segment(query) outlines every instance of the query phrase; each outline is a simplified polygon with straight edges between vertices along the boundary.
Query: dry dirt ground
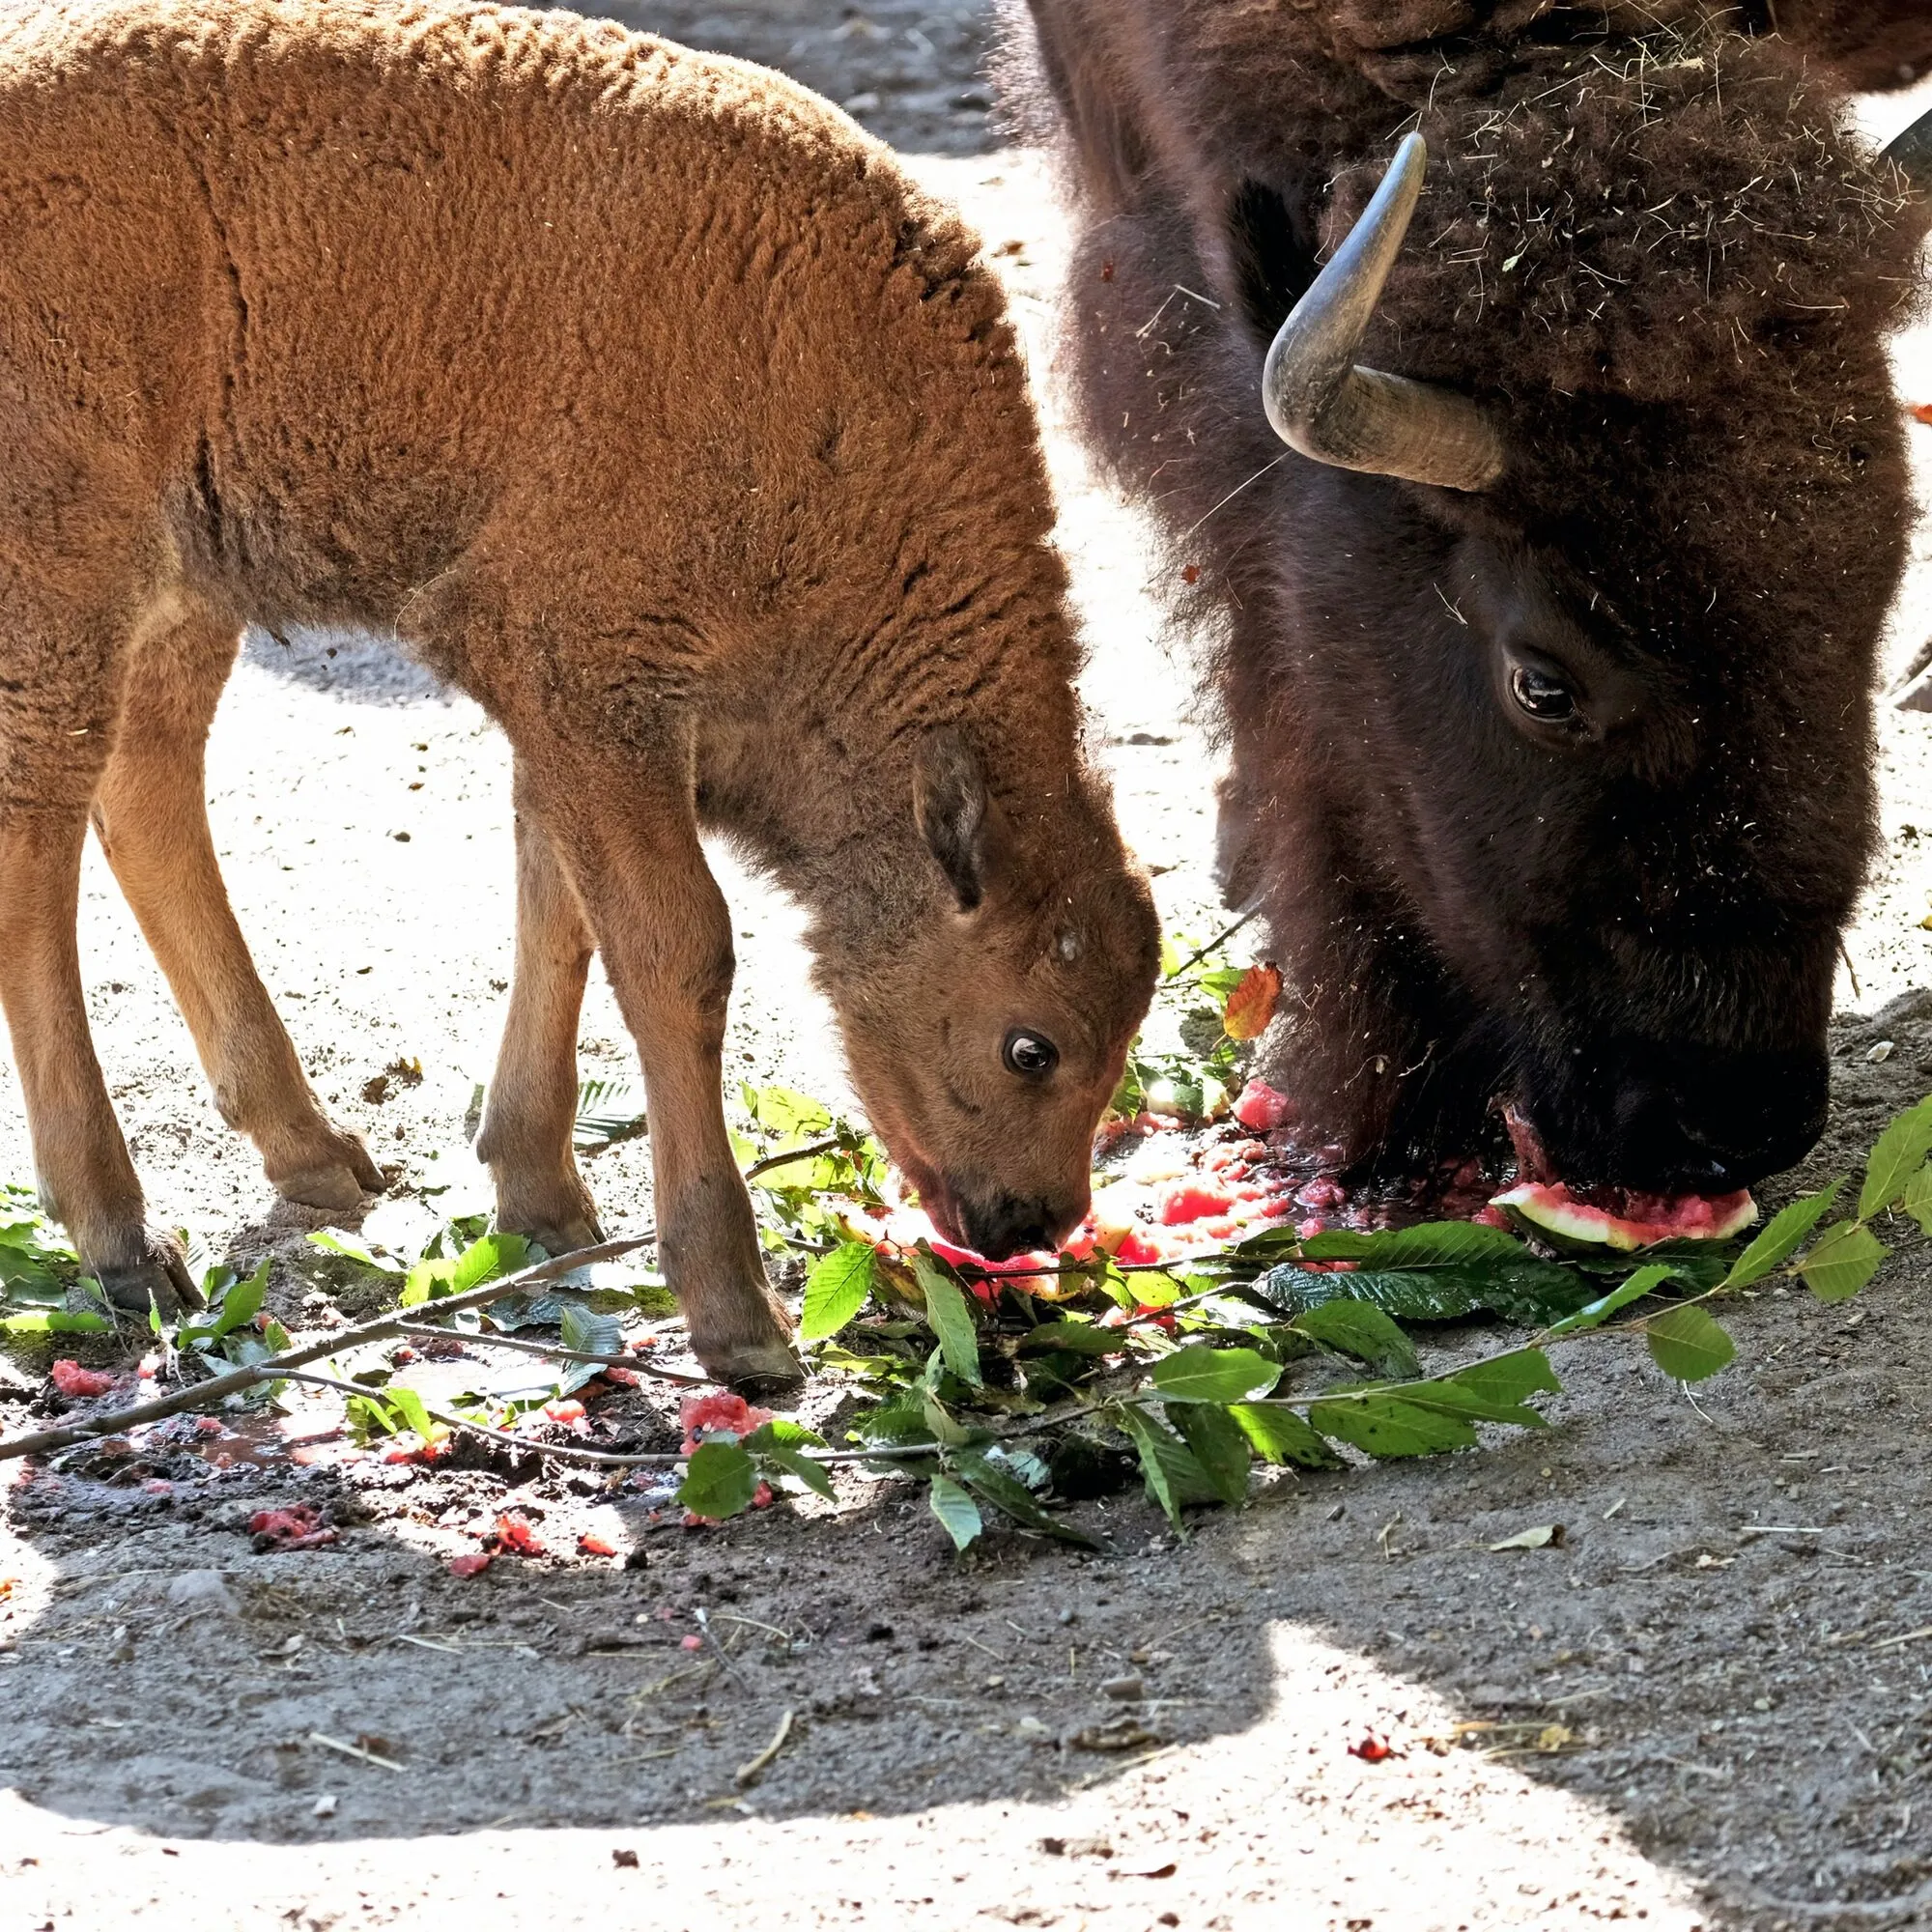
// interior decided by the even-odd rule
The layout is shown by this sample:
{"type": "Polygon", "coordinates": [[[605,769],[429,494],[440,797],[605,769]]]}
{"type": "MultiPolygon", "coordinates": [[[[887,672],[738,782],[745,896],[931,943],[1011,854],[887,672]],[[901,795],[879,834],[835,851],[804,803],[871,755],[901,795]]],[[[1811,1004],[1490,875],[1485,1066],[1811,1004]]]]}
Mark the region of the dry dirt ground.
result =
{"type": "MultiPolygon", "coordinates": [[[[710,1532],[661,1530],[592,1485],[546,1476],[513,1492],[555,1550],[593,1525],[643,1550],[644,1568],[557,1558],[454,1581],[441,1565],[497,1492],[483,1471],[302,1480],[355,1522],[332,1549],[256,1555],[242,1525],[291,1481],[247,1460],[161,1494],[70,1478],[15,1486],[0,1556],[0,1924],[13,1927],[637,1924],[679,1928],[902,1926],[1463,1928],[1627,1920],[1769,1931],[1932,1925],[1931,1266],[1904,1252],[1848,1315],[1772,1296],[1742,1316],[1740,1363],[1690,1399],[1625,1343],[1571,1347],[1549,1433],[1452,1458],[1282,1482],[1247,1512],[1203,1519],[1180,1547],[1136,1495],[1087,1507],[1113,1552],[1096,1558],[1001,1535],[961,1564],[916,1497],[861,1485],[809,1516],[775,1510],[710,1532]],[[1093,1753],[1076,1740],[1125,1709],[1148,1740],[1127,1754],[1093,1753]],[[1556,1521],[1562,1547],[1491,1554],[1499,1536],[1556,1521]],[[790,1713],[791,1734],[759,1780],[736,1779],[790,1713]],[[1373,1729],[1395,1747],[1375,1764],[1347,1749],[1373,1729]],[[1097,1688],[1129,1674],[1145,1689],[1126,1705],[1097,1688]],[[361,1740],[394,1769],[318,1742],[361,1740]]],[[[447,1209],[476,1187],[462,1121],[493,1050],[512,948],[506,758],[476,712],[366,640],[254,638],[222,709],[212,758],[213,808],[231,886],[271,987],[323,1093],[400,1168],[396,1197],[447,1209]],[[363,1085],[397,1058],[420,1059],[424,1083],[370,1103],[363,1085]]],[[[898,141],[975,215],[1008,274],[1043,380],[1059,217],[1037,160],[988,145],[978,8],[785,0],[717,10],[667,1],[627,17],[792,67],[898,141]]],[[[213,1117],[181,1024],[102,868],[90,859],[82,934],[96,1037],[157,1212],[242,1261],[272,1253],[279,1308],[327,1312],[302,1215],[273,1206],[250,1155],[213,1117]]],[[[1143,533],[1057,436],[1066,531],[1094,638],[1091,678],[1127,823],[1178,927],[1208,925],[1211,751],[1191,720],[1185,661],[1163,646],[1143,533]]],[[[1850,948],[1832,1137],[1797,1181],[1844,1168],[1931,1076],[1932,717],[1887,714],[1885,862],[1850,948]]],[[[749,1074],[840,1093],[826,1013],[805,990],[793,914],[732,874],[743,937],[731,1056],[749,1074]]],[[[643,1148],[629,1144],[590,1169],[610,1222],[646,1224],[643,1148]]],[[[624,1072],[629,1050],[601,985],[583,1023],[585,1071],[624,1072]]],[[[1893,640],[1901,663],[1932,633],[1929,545],[1893,640]]],[[[0,1080],[0,1177],[29,1173],[12,1073],[0,1080]]],[[[1932,352],[1904,344],[1909,401],[1932,400],[1932,352]]]]}

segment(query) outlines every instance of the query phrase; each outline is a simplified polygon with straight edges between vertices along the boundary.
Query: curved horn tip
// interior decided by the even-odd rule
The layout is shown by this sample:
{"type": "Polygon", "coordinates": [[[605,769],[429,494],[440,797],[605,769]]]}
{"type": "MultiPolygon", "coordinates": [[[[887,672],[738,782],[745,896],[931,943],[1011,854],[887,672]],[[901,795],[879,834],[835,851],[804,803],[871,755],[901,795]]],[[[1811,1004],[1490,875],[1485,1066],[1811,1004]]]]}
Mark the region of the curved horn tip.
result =
{"type": "Polygon", "coordinates": [[[1404,242],[1420,194],[1428,156],[1421,134],[1406,134],[1370,203],[1279,330],[1268,352],[1263,374],[1263,403],[1272,428],[1295,451],[1326,465],[1467,492],[1485,491],[1499,478],[1506,459],[1501,440],[1478,405],[1457,391],[1355,366],[1354,357],[1404,242]]]}
{"type": "Polygon", "coordinates": [[[1916,189],[1932,193],[1932,112],[1928,112],[1900,132],[1882,151],[1880,159],[1892,161],[1916,189]]]}

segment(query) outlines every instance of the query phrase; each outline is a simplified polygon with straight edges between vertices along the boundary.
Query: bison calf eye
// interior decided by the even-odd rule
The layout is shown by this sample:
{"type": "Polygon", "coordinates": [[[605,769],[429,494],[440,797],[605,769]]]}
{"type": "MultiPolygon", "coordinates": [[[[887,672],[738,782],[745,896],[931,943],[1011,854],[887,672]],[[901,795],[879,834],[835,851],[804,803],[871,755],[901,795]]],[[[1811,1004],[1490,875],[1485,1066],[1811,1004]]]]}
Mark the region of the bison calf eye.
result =
{"type": "Polygon", "coordinates": [[[1541,723],[1563,724],[1575,719],[1577,709],[1575,695],[1561,680],[1534,667],[1520,664],[1512,671],[1510,685],[1512,696],[1523,712],[1541,723]]]}
{"type": "Polygon", "coordinates": [[[1016,1029],[1007,1035],[1003,1049],[1003,1061],[1009,1071],[1029,1079],[1040,1079],[1052,1072],[1059,1060],[1058,1048],[1043,1037],[1016,1029]]]}

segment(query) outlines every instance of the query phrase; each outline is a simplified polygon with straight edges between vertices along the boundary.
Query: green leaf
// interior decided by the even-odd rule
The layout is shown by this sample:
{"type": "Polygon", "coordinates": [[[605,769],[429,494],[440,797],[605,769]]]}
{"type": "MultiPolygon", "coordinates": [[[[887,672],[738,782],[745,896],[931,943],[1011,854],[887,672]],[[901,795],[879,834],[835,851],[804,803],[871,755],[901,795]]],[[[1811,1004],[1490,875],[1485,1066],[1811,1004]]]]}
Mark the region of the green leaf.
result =
{"type": "Polygon", "coordinates": [[[1176,1403],[1224,1404],[1257,1400],[1269,1394],[1282,1375],[1281,1366],[1249,1348],[1215,1349],[1197,1342],[1156,1360],[1151,1372],[1151,1380],[1165,1400],[1176,1403]]]}
{"type": "Polygon", "coordinates": [[[1293,1330],[1329,1348],[1365,1361],[1380,1375],[1405,1379],[1420,1375],[1420,1364],[1411,1341],[1389,1317],[1368,1302],[1338,1300],[1304,1310],[1291,1324],[1293,1330]]]}
{"type": "Polygon", "coordinates": [[[60,1278],[42,1264],[38,1258],[21,1248],[0,1244],[0,1287],[11,1299],[56,1301],[64,1295],[65,1290],[60,1278]]]}
{"type": "Polygon", "coordinates": [[[1562,1386],[1543,1350],[1539,1348],[1520,1349],[1471,1365],[1438,1380],[1480,1393],[1484,1398],[1504,1405],[1520,1405],[1533,1393],[1560,1393],[1562,1386]]]}
{"type": "Polygon", "coordinates": [[[829,1136],[834,1124],[832,1111],[820,1102],[796,1090],[775,1085],[757,1089],[745,1085],[740,1090],[747,1110],[761,1128],[771,1134],[802,1144],[829,1136]]]}
{"type": "Polygon", "coordinates": [[[490,1281],[519,1271],[528,1261],[529,1241],[522,1235],[504,1233],[487,1235],[467,1247],[451,1265],[447,1288],[438,1293],[462,1293],[490,1281]]]}
{"type": "Polygon", "coordinates": [[[943,1474],[936,1474],[930,1479],[928,1500],[930,1511],[947,1531],[957,1550],[963,1551],[982,1533],[983,1523],[978,1504],[959,1483],[943,1474]]]}
{"type": "Polygon", "coordinates": [[[575,1150],[588,1153],[644,1134],[648,1126],[643,1095],[628,1081],[592,1078],[581,1082],[572,1132],[575,1150]]]}
{"type": "Polygon", "coordinates": [[[924,1296],[927,1321],[934,1333],[946,1367],[961,1381],[976,1387],[982,1383],[976,1327],[964,1293],[949,1271],[922,1247],[913,1254],[915,1275],[924,1296]]]}
{"type": "Polygon", "coordinates": [[[1339,1300],[1358,1300],[1404,1321],[1450,1321],[1486,1311],[1523,1326],[1540,1326],[1566,1316],[1589,1300],[1592,1285],[1571,1267],[1539,1259],[1520,1249],[1518,1255],[1401,1269],[1366,1266],[1347,1273],[1316,1272],[1292,1264],[1274,1267],[1262,1285],[1269,1298],[1293,1313],[1339,1300]]]}
{"type": "Polygon", "coordinates": [[[1120,1330],[1099,1327],[1092,1322],[1061,1320],[1036,1325],[1018,1342],[1018,1352],[1028,1355],[1064,1351],[1084,1356],[1100,1356],[1122,1352],[1126,1340],[1120,1330]]]}
{"type": "Polygon", "coordinates": [[[246,1279],[236,1282],[222,1296],[217,1336],[255,1320],[264,1305],[270,1273],[270,1263],[266,1257],[246,1279]]]}
{"type": "Polygon", "coordinates": [[[862,1239],[844,1242],[814,1264],[806,1282],[799,1331],[801,1341],[807,1343],[827,1339],[838,1333],[856,1316],[871,1293],[876,1279],[877,1258],[874,1247],[862,1239]]]}
{"type": "Polygon", "coordinates": [[[1530,1348],[1483,1361],[1450,1375],[1407,1385],[1401,1391],[1401,1400],[1412,1406],[1475,1421],[1486,1421],[1535,1429],[1547,1428],[1547,1419],[1525,1405],[1530,1393],[1559,1392],[1561,1386],[1542,1350],[1530,1348]]]}
{"type": "Polygon", "coordinates": [[[1199,1400],[1175,1404],[1166,1410],[1169,1421],[1184,1438],[1210,1487],[1225,1504],[1237,1505],[1246,1499],[1252,1460],[1250,1438],[1227,1407],[1199,1400]]]}
{"type": "Polygon", "coordinates": [[[57,1308],[39,1310],[0,1319],[0,1330],[13,1335],[53,1334],[85,1334],[110,1332],[115,1324],[110,1319],[89,1312],[57,1308]]]}
{"type": "Polygon", "coordinates": [[[810,1448],[825,1448],[822,1436],[788,1418],[779,1417],[766,1422],[745,1439],[744,1446],[753,1455],[780,1468],[827,1500],[837,1499],[827,1467],[803,1452],[810,1448]]]}
{"type": "Polygon", "coordinates": [[[1090,1535],[1047,1513],[1035,1499],[1023,1481],[1009,1469],[998,1449],[974,1448],[957,1451],[951,1460],[961,1477],[982,1500],[988,1502],[1024,1527],[1089,1548],[1097,1547],[1090,1535]]]}
{"type": "Polygon", "coordinates": [[[1183,1286],[1165,1270],[1135,1271],[1127,1279],[1139,1307],[1167,1308],[1183,1297],[1183,1286]]]}
{"type": "Polygon", "coordinates": [[[1323,1400],[1310,1406],[1309,1421],[1321,1434],[1348,1442],[1381,1460],[1420,1456],[1471,1446],[1477,1441],[1476,1431],[1466,1419],[1437,1407],[1418,1406],[1394,1396],[1367,1395],[1323,1400]]]}
{"type": "Polygon", "coordinates": [[[391,1382],[384,1390],[384,1397],[393,1406],[405,1426],[427,1441],[435,1426],[420,1393],[407,1385],[391,1382]]]}
{"type": "Polygon", "coordinates": [[[1927,1097],[1893,1121],[1882,1134],[1869,1155],[1859,1206],[1859,1218],[1866,1221],[1900,1200],[1912,1176],[1932,1152],[1932,1096],[1927,1097]]]}
{"type": "Polygon", "coordinates": [[[741,1513],[751,1506],[759,1480],[754,1459],[741,1443],[704,1442],[691,1455],[675,1500],[693,1514],[720,1520],[741,1513]]]}
{"type": "Polygon", "coordinates": [[[1524,1243],[1509,1232],[1478,1223],[1456,1221],[1420,1224],[1405,1228],[1366,1233],[1343,1230],[1325,1232],[1298,1242],[1300,1256],[1309,1261],[1351,1260],[1360,1263],[1365,1271],[1443,1267],[1480,1260],[1487,1263],[1534,1259],[1524,1243]]]}
{"type": "Polygon", "coordinates": [[[558,1298],[559,1338],[564,1348],[582,1354],[618,1354],[623,1352],[621,1319],[614,1314],[599,1313],[573,1299],[558,1298]]]}
{"type": "Polygon", "coordinates": [[[398,1296],[398,1307],[404,1309],[420,1306],[449,1292],[449,1284],[457,1265],[455,1261],[443,1259],[420,1261],[410,1266],[398,1296]]]}
{"type": "Polygon", "coordinates": [[[1122,1404],[1109,1410],[1110,1417],[1135,1444],[1149,1494],[1157,1502],[1178,1529],[1181,1524],[1180,1510],[1184,1505],[1216,1500],[1216,1492],[1191,1449],[1180,1438],[1138,1406],[1122,1404]]]}
{"type": "Polygon", "coordinates": [[[1719,1285],[1724,1289],[1747,1288],[1770,1274],[1801,1246],[1833,1205],[1843,1178],[1832,1181],[1824,1190],[1799,1199],[1785,1206],[1747,1247],[1719,1285]]]}
{"type": "Polygon", "coordinates": [[[1865,1286],[1886,1257],[1887,1250],[1873,1233],[1860,1222],[1841,1221],[1824,1234],[1797,1269],[1816,1298],[1829,1304],[1848,1299],[1865,1286]]]}
{"type": "Polygon", "coordinates": [[[357,1236],[337,1229],[326,1229],[307,1236],[309,1243],[323,1250],[340,1255],[365,1267],[378,1272],[400,1274],[405,1271],[402,1264],[385,1256],[380,1256],[357,1236]]]}
{"type": "Polygon", "coordinates": [[[1666,1374],[1686,1383],[1705,1379],[1724,1368],[1735,1356],[1735,1345],[1730,1336],[1700,1305],[1683,1304],[1651,1318],[1644,1326],[1652,1356],[1666,1374]]]}
{"type": "Polygon", "coordinates": [[[1654,1292],[1663,1281],[1676,1276],[1677,1268],[1671,1264],[1653,1264],[1637,1269],[1610,1292],[1571,1315],[1549,1325],[1548,1332],[1551,1336],[1561,1336],[1596,1328],[1621,1310],[1654,1292]]]}
{"type": "Polygon", "coordinates": [[[1932,1236],[1932,1163],[1918,1169],[1907,1184],[1903,1197],[1903,1206],[1924,1234],[1932,1236]]]}
{"type": "Polygon", "coordinates": [[[1286,1407],[1236,1405],[1229,1411],[1257,1453],[1272,1465],[1294,1464],[1316,1468],[1340,1466],[1342,1461],[1322,1438],[1298,1413],[1286,1407]]]}

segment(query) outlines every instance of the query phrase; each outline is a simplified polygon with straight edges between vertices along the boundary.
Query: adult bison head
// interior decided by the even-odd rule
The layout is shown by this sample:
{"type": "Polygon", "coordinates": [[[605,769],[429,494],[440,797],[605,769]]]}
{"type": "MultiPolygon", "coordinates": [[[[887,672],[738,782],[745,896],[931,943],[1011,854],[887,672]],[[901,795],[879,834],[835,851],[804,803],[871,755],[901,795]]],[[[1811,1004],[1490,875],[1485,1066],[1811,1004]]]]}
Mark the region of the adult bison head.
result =
{"type": "MultiPolygon", "coordinates": [[[[1224,667],[1235,768],[1223,799],[1222,853],[1237,895],[1259,895],[1302,988],[1300,1016],[1283,1046],[1284,1077],[1313,1121],[1356,1156],[1398,1163],[1468,1146],[1492,1099],[1507,1099],[1563,1179],[1669,1192],[1727,1192],[1794,1163],[1823,1128],[1828,1088],[1826,1031],[1837,953],[1873,841],[1873,649],[1902,557],[1904,485],[1875,358],[1845,355],[1824,368],[1803,323],[1739,332],[1749,380],[1662,401],[1531,386],[1487,398],[1357,364],[1423,184],[1424,145],[1414,134],[1268,347],[1261,392],[1270,426],[1299,456],[1242,517],[1241,536],[1272,539],[1260,596],[1234,615],[1224,667]]],[[[1268,243],[1248,210],[1248,273],[1268,243]]]]}

